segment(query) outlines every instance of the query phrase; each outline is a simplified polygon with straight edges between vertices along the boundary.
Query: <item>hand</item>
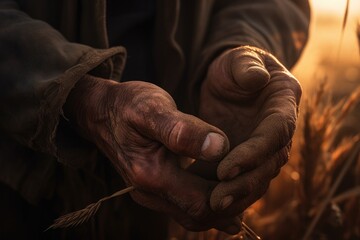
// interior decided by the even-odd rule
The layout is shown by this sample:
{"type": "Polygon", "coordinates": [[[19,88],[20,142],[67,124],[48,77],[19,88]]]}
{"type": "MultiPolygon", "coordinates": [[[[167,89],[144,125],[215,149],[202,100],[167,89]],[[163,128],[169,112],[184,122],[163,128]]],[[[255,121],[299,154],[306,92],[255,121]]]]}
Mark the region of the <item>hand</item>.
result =
{"type": "Polygon", "coordinates": [[[216,183],[205,180],[180,168],[179,160],[182,156],[210,161],[220,160],[228,151],[229,145],[226,135],[220,130],[193,116],[187,115],[178,111],[172,98],[162,89],[149,83],[137,81],[122,83],[86,76],[72,91],[65,109],[81,131],[89,140],[93,141],[104,154],[112,161],[113,165],[127,184],[135,186],[135,191],[131,193],[132,198],[138,203],[144,206],[170,215],[185,227],[191,230],[204,230],[214,227],[232,234],[239,230],[239,219],[226,217],[222,218],[217,217],[210,208],[209,203],[210,193],[216,183]]]}
{"type": "Polygon", "coordinates": [[[222,182],[216,186],[211,195],[210,205],[214,210],[227,216],[231,216],[239,214],[263,195],[267,189],[270,182],[279,172],[280,168],[288,161],[288,155],[295,126],[301,94],[301,88],[298,82],[282,64],[272,55],[257,48],[245,46],[227,51],[213,61],[209,68],[201,89],[200,104],[200,117],[209,123],[222,129],[230,139],[231,151],[219,164],[217,170],[217,176],[222,182]]]}

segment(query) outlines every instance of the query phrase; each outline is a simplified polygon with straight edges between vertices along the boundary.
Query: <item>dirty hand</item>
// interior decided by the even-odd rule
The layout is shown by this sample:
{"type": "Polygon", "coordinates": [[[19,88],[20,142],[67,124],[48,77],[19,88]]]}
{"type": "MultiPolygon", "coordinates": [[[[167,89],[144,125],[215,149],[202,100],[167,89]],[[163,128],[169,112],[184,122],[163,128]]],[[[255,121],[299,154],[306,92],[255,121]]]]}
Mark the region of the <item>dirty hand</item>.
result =
{"type": "Polygon", "coordinates": [[[189,230],[204,230],[214,227],[233,234],[240,228],[238,219],[230,217],[219,218],[214,214],[209,205],[210,192],[216,184],[181,169],[179,161],[180,156],[212,161],[220,160],[228,151],[229,147],[228,139],[222,131],[193,116],[178,111],[174,102],[170,95],[160,88],[150,83],[135,81],[119,83],[86,75],[75,87],[72,91],[65,109],[85,137],[94,142],[97,146],[111,161],[113,165],[128,185],[132,185],[136,188],[131,194],[132,198],[138,203],[148,208],[168,214],[189,230]]]}
{"type": "Polygon", "coordinates": [[[282,64],[272,55],[257,48],[245,46],[226,51],[211,63],[201,89],[200,102],[200,117],[205,121],[218,127],[224,131],[230,140],[231,151],[219,164],[217,170],[217,176],[221,181],[212,192],[210,202],[212,209],[226,216],[232,216],[240,213],[262,196],[266,191],[271,180],[278,174],[280,169],[288,160],[288,155],[297,117],[298,106],[301,95],[301,88],[298,82],[282,64]]]}

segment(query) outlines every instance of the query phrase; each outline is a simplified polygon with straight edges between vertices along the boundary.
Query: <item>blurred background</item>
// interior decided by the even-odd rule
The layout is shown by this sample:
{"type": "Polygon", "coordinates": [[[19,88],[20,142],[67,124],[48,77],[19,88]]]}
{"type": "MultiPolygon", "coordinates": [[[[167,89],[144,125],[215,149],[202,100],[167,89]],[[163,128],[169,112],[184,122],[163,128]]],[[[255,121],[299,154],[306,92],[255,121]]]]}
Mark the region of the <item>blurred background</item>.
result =
{"type": "MultiPolygon", "coordinates": [[[[263,239],[286,240],[360,240],[360,234],[360,87],[360,0],[310,0],[312,8],[312,16],[309,41],[297,65],[292,69],[292,73],[297,77],[303,87],[303,94],[297,130],[294,139],[289,163],[283,167],[281,172],[277,178],[273,180],[267,193],[245,212],[243,221],[263,239]],[[347,22],[344,28],[344,18],[347,22]]],[[[205,239],[220,240],[229,239],[259,239],[253,236],[246,235],[244,231],[238,235],[230,236],[215,230],[197,233],[188,232],[178,227],[170,230],[170,240],[192,240],[205,239]]]]}
{"type": "Polygon", "coordinates": [[[292,73],[297,77],[303,87],[303,96],[300,108],[300,118],[292,149],[290,161],[282,170],[278,178],[273,181],[266,195],[249,209],[245,219],[256,232],[265,239],[302,239],[306,240],[315,239],[339,239],[360,240],[360,145],[359,141],[360,129],[360,0],[311,0],[312,14],[309,41],[297,65],[292,69],[292,73]]]}
{"type": "Polygon", "coordinates": [[[356,32],[357,30],[357,25],[360,21],[360,0],[350,0],[348,10],[347,23],[344,32],[342,28],[347,0],[311,0],[312,14],[310,33],[310,37],[306,48],[300,60],[293,70],[294,74],[302,84],[306,93],[319,83],[319,79],[327,78],[331,84],[336,86],[336,91],[347,91],[359,84],[360,76],[360,58],[358,41],[356,32]]]}

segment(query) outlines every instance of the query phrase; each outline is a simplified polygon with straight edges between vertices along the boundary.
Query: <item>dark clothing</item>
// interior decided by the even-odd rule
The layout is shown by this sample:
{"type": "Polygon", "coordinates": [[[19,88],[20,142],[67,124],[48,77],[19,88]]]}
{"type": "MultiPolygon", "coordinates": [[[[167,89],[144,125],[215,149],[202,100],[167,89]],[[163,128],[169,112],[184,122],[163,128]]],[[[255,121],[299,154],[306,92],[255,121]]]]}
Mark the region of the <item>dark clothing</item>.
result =
{"type": "Polygon", "coordinates": [[[141,0],[123,1],[111,0],[107,2],[107,29],[110,46],[125,46],[127,53],[127,58],[126,67],[123,72],[121,81],[135,80],[139,80],[156,83],[154,65],[153,52],[153,42],[155,22],[155,0],[141,0]]]}
{"type": "MultiPolygon", "coordinates": [[[[109,42],[106,24],[106,0],[0,0],[0,174],[1,190],[11,200],[15,195],[24,199],[19,206],[47,209],[44,224],[39,228],[45,228],[51,218],[83,207],[90,203],[123,187],[123,182],[96,147],[79,136],[63,115],[62,108],[72,88],[87,73],[104,78],[120,81],[125,65],[126,53],[123,47],[108,47],[118,41],[129,45],[130,62],[132,56],[131,35],[127,35],[125,29],[123,35],[116,36],[109,25],[111,42],[109,42]]],[[[171,94],[182,111],[196,114],[200,87],[208,66],[215,57],[225,50],[243,45],[252,45],[271,52],[289,68],[296,62],[306,42],[309,19],[309,6],[307,0],[157,0],[153,40],[142,46],[147,50],[135,62],[148,64],[148,53],[153,54],[155,74],[145,68],[138,76],[154,76],[145,80],[154,81],[171,94]]],[[[127,197],[115,200],[102,210],[107,213],[97,215],[94,221],[83,226],[72,236],[74,230],[66,230],[54,236],[81,239],[108,239],[116,236],[122,239],[130,238],[132,229],[137,228],[151,239],[161,239],[146,234],[144,221],[155,218],[154,213],[139,207],[127,197]],[[144,216],[134,220],[128,219],[129,213],[140,209],[144,216]]],[[[147,224],[152,227],[149,231],[164,231],[163,224],[147,224]]],[[[129,69],[128,78],[136,77],[134,71],[129,69]]],[[[119,21],[115,15],[109,15],[110,21],[119,21]]],[[[143,22],[142,28],[148,28],[148,23],[143,22]]]]}

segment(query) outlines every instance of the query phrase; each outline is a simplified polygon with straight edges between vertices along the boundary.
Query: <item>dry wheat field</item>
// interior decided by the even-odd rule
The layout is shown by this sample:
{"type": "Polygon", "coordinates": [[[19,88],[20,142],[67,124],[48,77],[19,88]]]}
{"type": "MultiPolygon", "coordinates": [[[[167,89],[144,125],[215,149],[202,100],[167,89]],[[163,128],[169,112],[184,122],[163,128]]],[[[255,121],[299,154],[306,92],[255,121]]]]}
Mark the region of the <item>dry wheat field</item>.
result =
{"type": "Polygon", "coordinates": [[[309,42],[303,55],[293,72],[302,84],[304,89],[304,93],[300,110],[299,122],[293,144],[290,161],[282,170],[280,174],[272,183],[266,195],[247,210],[244,216],[244,221],[256,235],[245,229],[237,235],[230,236],[215,230],[197,233],[186,231],[174,223],[169,227],[169,240],[210,240],[243,239],[298,240],[351,240],[360,239],[360,0],[312,0],[312,19],[309,42]]]}

